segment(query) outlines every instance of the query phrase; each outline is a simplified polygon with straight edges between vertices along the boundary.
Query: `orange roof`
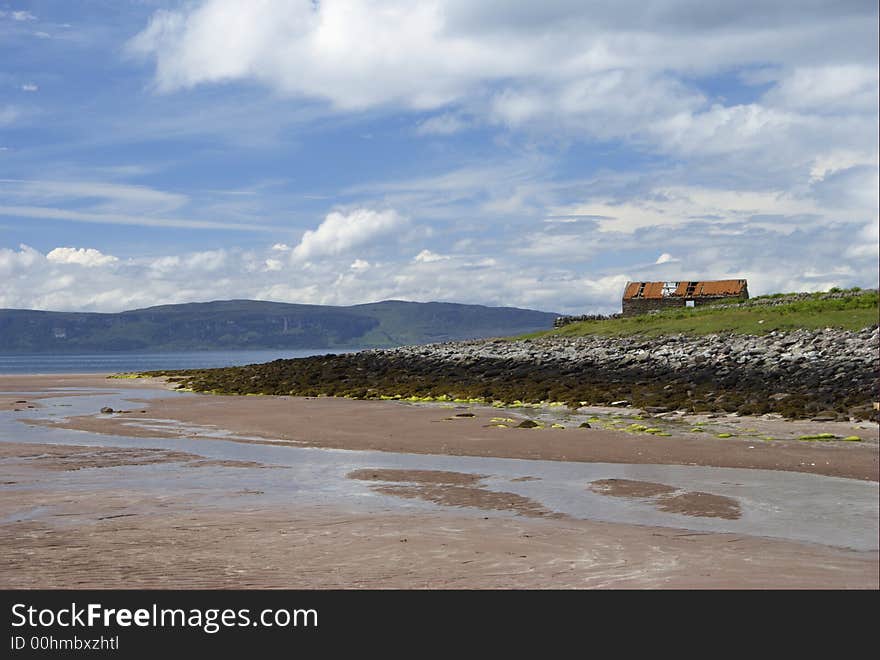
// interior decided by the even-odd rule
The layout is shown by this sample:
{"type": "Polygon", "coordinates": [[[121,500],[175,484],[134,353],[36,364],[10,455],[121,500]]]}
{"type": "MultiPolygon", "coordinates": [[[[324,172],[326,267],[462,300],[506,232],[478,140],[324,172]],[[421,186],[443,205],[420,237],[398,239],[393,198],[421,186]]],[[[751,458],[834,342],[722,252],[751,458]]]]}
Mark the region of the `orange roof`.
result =
{"type": "Polygon", "coordinates": [[[721,296],[740,296],[748,283],[743,279],[736,280],[698,281],[658,282],[628,282],[625,290],[623,299],[644,298],[682,297],[721,296]]]}
{"type": "Polygon", "coordinates": [[[639,289],[641,282],[628,282],[625,289],[623,297],[625,299],[634,298],[639,289]]]}

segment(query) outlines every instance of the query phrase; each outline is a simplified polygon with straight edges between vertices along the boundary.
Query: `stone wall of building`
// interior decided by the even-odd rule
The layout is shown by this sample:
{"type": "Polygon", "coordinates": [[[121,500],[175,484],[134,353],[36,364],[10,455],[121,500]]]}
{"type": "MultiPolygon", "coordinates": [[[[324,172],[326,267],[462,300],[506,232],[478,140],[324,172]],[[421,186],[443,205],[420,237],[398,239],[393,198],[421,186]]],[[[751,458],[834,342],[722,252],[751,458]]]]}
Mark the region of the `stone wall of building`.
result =
{"type": "Polygon", "coordinates": [[[719,300],[728,299],[733,303],[748,298],[747,294],[743,296],[719,296],[692,298],[687,298],[678,296],[661,298],[640,298],[622,299],[622,317],[630,317],[644,314],[654,311],[662,311],[670,309],[691,306],[695,307],[717,302],[719,300]],[[689,300],[694,305],[688,305],[689,300]]]}
{"type": "Polygon", "coordinates": [[[670,298],[642,298],[624,299],[622,302],[622,317],[629,317],[646,314],[652,311],[661,311],[673,308],[686,307],[684,298],[670,298]]]}

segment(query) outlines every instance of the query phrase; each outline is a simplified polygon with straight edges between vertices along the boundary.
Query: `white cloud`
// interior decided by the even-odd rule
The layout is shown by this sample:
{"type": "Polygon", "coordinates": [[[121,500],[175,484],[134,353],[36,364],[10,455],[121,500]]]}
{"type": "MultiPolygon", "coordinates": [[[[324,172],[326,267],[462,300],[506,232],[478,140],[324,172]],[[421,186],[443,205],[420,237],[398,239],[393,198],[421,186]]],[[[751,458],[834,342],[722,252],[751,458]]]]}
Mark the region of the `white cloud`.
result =
{"type": "Polygon", "coordinates": [[[835,149],[818,155],[814,158],[810,172],[810,181],[814,182],[823,179],[830,174],[860,165],[871,165],[876,169],[880,163],[878,159],[878,153],[860,150],[835,149]]]}
{"type": "MultiPolygon", "coordinates": [[[[530,155],[508,163],[465,165],[447,173],[382,184],[361,184],[340,192],[359,206],[393,207],[420,220],[425,233],[447,221],[462,233],[464,224],[518,222],[541,215],[592,216],[586,221],[605,233],[682,226],[703,217],[718,231],[720,224],[764,228],[789,236],[805,223],[864,222],[874,216],[861,167],[878,168],[876,7],[782,6],[770,13],[760,6],[723,9],[685,0],[651,3],[525,3],[516,5],[448,0],[408,3],[391,0],[326,0],[319,2],[205,0],[181,9],[156,12],[144,30],[128,44],[131,51],[155,61],[155,86],[163,94],[207,84],[255,81],[283,97],[323,101],[307,107],[345,111],[369,109],[435,111],[414,128],[417,135],[450,135],[472,126],[528,138],[539,145],[548,141],[622,143],[643,153],[666,155],[676,161],[651,189],[604,196],[601,181],[559,183],[552,158],[530,155]],[[700,81],[732,71],[742,84],[741,99],[731,103],[700,81]]],[[[535,258],[561,257],[586,264],[594,252],[560,233],[549,237],[525,230],[526,243],[513,252],[535,258]]],[[[330,226],[307,233],[293,255],[298,261],[346,250],[351,240],[332,236],[347,230],[330,226]]],[[[601,167],[603,154],[590,155],[601,167]]]]}
{"type": "Polygon", "coordinates": [[[222,250],[217,250],[198,252],[188,255],[184,262],[184,266],[188,269],[211,273],[219,270],[226,265],[227,257],[227,251],[222,250]]]}
{"type": "MultiPolygon", "coordinates": [[[[806,216],[814,216],[814,222],[821,222],[827,211],[814,199],[775,191],[743,191],[693,186],[669,186],[653,188],[641,197],[621,202],[603,198],[573,206],[555,210],[553,215],[594,217],[598,231],[631,233],[639,229],[658,227],[682,226],[700,220],[707,220],[716,225],[751,221],[754,227],[761,226],[761,221],[752,218],[760,216],[798,217],[801,224],[806,216]]],[[[790,233],[801,225],[767,220],[767,228],[785,234],[790,233]]]]}
{"type": "Polygon", "coordinates": [[[823,114],[855,109],[870,112],[876,108],[878,103],[878,69],[874,66],[845,64],[833,66],[807,67],[796,67],[792,72],[780,78],[777,84],[765,96],[763,101],[771,105],[800,110],[812,110],[823,114]]]}
{"type": "MultiPolygon", "coordinates": [[[[155,60],[157,88],[165,92],[211,83],[253,79],[283,94],[324,100],[337,108],[349,110],[391,105],[427,110],[455,105],[515,128],[537,122],[553,130],[566,129],[582,136],[657,140],[661,147],[697,148],[708,134],[711,145],[736,145],[739,138],[763,134],[797,121],[784,111],[839,109],[877,111],[876,7],[782,6],[770,13],[757,6],[729,12],[683,1],[652,3],[648,9],[640,3],[552,3],[513,8],[488,2],[478,9],[466,0],[427,0],[418,4],[388,0],[266,1],[246,4],[232,0],[205,0],[186,9],[156,11],[146,28],[129,43],[130,51],[155,60]],[[708,100],[689,79],[758,65],[773,86],[759,107],[748,103],[730,107],[708,100]]],[[[463,122],[459,111],[449,111],[421,122],[418,133],[448,134],[461,130],[463,122]]]]}
{"type": "Polygon", "coordinates": [[[234,231],[269,231],[269,227],[257,224],[228,223],[176,218],[158,218],[145,215],[141,216],[116,213],[93,213],[54,208],[26,206],[0,206],[0,216],[8,216],[26,218],[35,218],[99,224],[198,229],[222,229],[234,231]]]}
{"type": "Polygon", "coordinates": [[[22,90],[26,92],[35,92],[39,90],[39,86],[34,83],[26,83],[21,86],[22,90]]]}
{"type": "Polygon", "coordinates": [[[14,271],[21,269],[27,269],[42,261],[43,255],[29,246],[22,244],[17,251],[5,248],[0,248],[0,273],[8,278],[14,271]]]}
{"type": "Polygon", "coordinates": [[[691,114],[700,110],[705,102],[704,96],[664,72],[651,72],[649,67],[638,69],[609,68],[596,71],[585,70],[562,80],[552,75],[540,83],[527,79],[515,86],[506,88],[493,97],[490,107],[490,118],[514,128],[537,127],[543,131],[564,132],[603,139],[620,138],[634,138],[647,135],[652,127],[679,114],[691,114]]]}
{"type": "Polygon", "coordinates": [[[111,255],[106,255],[95,249],[89,248],[57,247],[48,253],[46,257],[48,261],[60,264],[75,264],[87,267],[92,267],[105,266],[117,262],[118,258],[111,255]]]}
{"type": "Polygon", "coordinates": [[[670,253],[663,253],[656,260],[655,264],[662,264],[669,263],[678,262],[681,260],[674,258],[670,253]]]}
{"type": "Polygon", "coordinates": [[[131,210],[139,209],[152,212],[176,210],[186,204],[189,198],[185,195],[156,189],[145,186],[115,183],[88,181],[27,180],[23,179],[0,179],[0,189],[7,200],[14,199],[27,203],[36,202],[43,204],[48,200],[63,202],[72,201],[79,203],[91,201],[100,203],[94,210],[122,209],[131,210]]]}
{"type": "Polygon", "coordinates": [[[37,17],[29,11],[19,10],[14,11],[0,11],[0,18],[6,18],[7,16],[13,20],[20,22],[37,20],[37,17]]]}
{"type": "Polygon", "coordinates": [[[878,257],[880,257],[880,224],[877,220],[873,220],[862,227],[854,236],[854,241],[846,251],[846,256],[851,258],[860,259],[871,259],[876,265],[878,257]]]}
{"type": "MultiPolygon", "coordinates": [[[[206,0],[186,10],[155,12],[148,26],[129,44],[132,51],[156,60],[156,85],[163,91],[234,80],[255,79],[283,93],[325,99],[337,107],[353,109],[395,103],[414,108],[437,108],[482,90],[487,84],[513,80],[521,82],[495,98],[496,112],[508,122],[519,123],[552,109],[557,115],[610,105],[627,115],[650,114],[676,98],[668,93],[678,84],[662,74],[667,71],[708,72],[728,69],[735,65],[798,62],[819,45],[826,60],[852,60],[855,51],[871,63],[852,35],[871,36],[865,14],[818,9],[804,12],[794,7],[782,9],[764,26],[730,27],[730,12],[701,12],[705,16],[716,13],[719,21],[681,20],[690,10],[680,3],[622,9],[615,3],[603,6],[552,3],[528,9],[530,20],[508,19],[527,10],[504,7],[475,11],[470,2],[430,0],[416,4],[390,0],[306,1],[268,0],[258,3],[241,3],[234,0],[206,0]],[[824,24],[824,32],[812,29],[815,24],[824,24]]],[[[453,126],[451,119],[437,120],[437,125],[453,126]]]]}
{"type": "Polygon", "coordinates": [[[393,210],[376,211],[369,209],[356,209],[348,213],[331,212],[315,230],[306,230],[299,244],[292,251],[293,258],[298,261],[303,261],[341,254],[398,230],[406,224],[406,219],[393,210]]]}
{"type": "Polygon", "coordinates": [[[349,267],[352,271],[364,271],[370,269],[371,265],[368,261],[360,259],[356,259],[349,267]]]}
{"type": "Polygon", "coordinates": [[[179,276],[186,273],[197,272],[205,274],[215,273],[223,268],[227,263],[228,253],[224,250],[212,250],[179,255],[165,256],[147,260],[148,266],[154,274],[162,276],[179,276]]]}
{"type": "Polygon", "coordinates": [[[434,253],[427,249],[424,249],[416,255],[413,259],[414,262],[419,263],[430,263],[447,260],[450,258],[447,256],[434,253]]]}
{"type": "Polygon", "coordinates": [[[860,225],[855,232],[849,226],[805,228],[784,242],[762,229],[717,236],[691,226],[641,229],[634,240],[623,241],[614,233],[596,242],[588,223],[563,226],[582,233],[569,235],[555,247],[589,245],[596,253],[617,250],[618,264],[589,273],[553,253],[529,255],[524,261],[516,251],[522,241],[518,236],[494,248],[491,256],[475,253],[432,260],[433,252],[421,260],[403,256],[376,261],[330,254],[306,267],[283,260],[271,246],[249,250],[229,249],[118,259],[95,248],[58,248],[45,255],[25,245],[16,250],[0,248],[0,307],[95,311],[113,311],[162,304],[225,299],[265,299],[299,303],[347,305],[385,299],[432,300],[525,307],[567,313],[617,310],[625,281],[637,279],[705,279],[747,277],[753,294],[795,290],[814,290],[836,286],[877,286],[877,223],[860,225]],[[644,246],[662,245],[677,257],[658,264],[644,259],[644,246]],[[630,266],[625,265],[628,252],[634,251],[630,266]]]}
{"type": "MultiPolygon", "coordinates": [[[[205,84],[255,80],[284,95],[324,100],[336,108],[352,110],[384,106],[444,110],[418,124],[416,133],[448,135],[465,128],[466,121],[551,134],[561,133],[578,140],[627,140],[647,149],[681,157],[712,158],[719,171],[772,172],[776,177],[811,167],[830,152],[861,151],[877,141],[877,78],[876,41],[871,7],[782,6],[770,13],[747,7],[734,11],[711,10],[687,1],[653,3],[650,7],[624,2],[600,6],[571,3],[548,3],[512,8],[454,0],[405,3],[388,0],[262,1],[206,0],[179,10],[155,12],[148,26],[129,44],[132,51],[156,60],[155,83],[164,92],[205,84]],[[701,90],[693,79],[736,70],[745,85],[769,85],[769,90],[747,102],[732,104],[701,90]]],[[[509,214],[531,210],[514,193],[491,200],[487,209],[509,214]]],[[[461,182],[449,181],[450,189],[462,190],[461,182]]]]}
{"type": "Polygon", "coordinates": [[[355,109],[396,102],[415,108],[436,108],[459,97],[488,71],[499,69],[511,73],[528,63],[521,53],[501,52],[498,43],[488,52],[478,40],[445,32],[444,6],[440,2],[409,3],[357,0],[314,4],[308,1],[265,0],[259,3],[241,3],[234,0],[209,0],[189,11],[158,11],[147,26],[130,44],[131,51],[156,58],[156,84],[161,91],[170,91],[203,83],[255,78],[287,94],[326,99],[338,108],[355,109]]]}
{"type": "Polygon", "coordinates": [[[581,233],[554,233],[538,232],[525,235],[511,251],[515,254],[533,260],[539,260],[551,263],[557,260],[564,260],[578,263],[582,266],[590,261],[599,248],[599,243],[589,235],[585,235],[581,233]]]}
{"type": "Polygon", "coordinates": [[[416,129],[416,133],[422,135],[449,135],[457,133],[467,128],[468,122],[459,116],[449,113],[444,114],[431,117],[421,122],[416,129]]]}
{"type": "Polygon", "coordinates": [[[757,104],[729,106],[715,104],[703,112],[682,111],[674,115],[663,117],[649,130],[667,151],[686,154],[724,154],[732,150],[741,151],[766,141],[766,136],[787,130],[801,118],[789,113],[770,109],[757,104]]]}
{"type": "Polygon", "coordinates": [[[225,222],[214,219],[215,213],[208,213],[211,207],[199,204],[197,212],[212,218],[207,220],[166,215],[192,204],[188,195],[137,185],[96,181],[79,181],[0,179],[0,216],[67,221],[81,223],[209,230],[218,229],[261,232],[268,230],[269,226],[256,222],[250,224],[238,221],[225,222]]]}
{"type": "Polygon", "coordinates": [[[283,262],[277,259],[269,258],[264,261],[264,267],[266,271],[278,271],[282,270],[284,266],[283,262]]]}

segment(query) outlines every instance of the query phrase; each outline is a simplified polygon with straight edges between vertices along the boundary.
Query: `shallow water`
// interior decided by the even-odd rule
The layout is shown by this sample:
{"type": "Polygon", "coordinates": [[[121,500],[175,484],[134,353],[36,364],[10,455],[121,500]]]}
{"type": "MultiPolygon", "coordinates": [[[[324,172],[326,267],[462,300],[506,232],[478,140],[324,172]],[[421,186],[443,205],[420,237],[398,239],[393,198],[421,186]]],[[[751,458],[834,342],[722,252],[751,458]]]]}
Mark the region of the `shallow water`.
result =
{"type": "MultiPolygon", "coordinates": [[[[491,490],[511,492],[533,499],[549,510],[583,519],[684,529],[699,532],[728,532],[817,543],[861,550],[878,550],[878,483],[782,471],[686,466],[613,464],[408,454],[252,444],[248,438],[221,429],[180,424],[172,420],[147,420],[145,424],[182,431],[181,438],[136,438],[30,426],[18,420],[65,417],[93,413],[106,405],[120,410],[140,407],[130,400],[169,396],[167,390],[107,391],[102,393],[43,399],[43,408],[0,413],[0,441],[170,449],[193,453],[210,459],[253,461],[282,468],[187,467],[180,463],[86,469],[55,473],[40,486],[60,490],[133,489],[152,494],[182,494],[204,505],[258,506],[264,504],[320,504],[367,512],[447,509],[439,505],[380,494],[369,488],[376,483],[347,479],[348,472],[362,468],[439,470],[488,475],[481,485],[491,490]],[[604,496],[588,490],[590,481],[613,478],[657,482],[690,491],[703,491],[735,499],[743,512],[739,519],[706,518],[659,511],[650,500],[604,496]],[[192,439],[186,435],[210,435],[212,439],[192,439]],[[536,480],[513,481],[528,476],[536,480]]],[[[42,512],[24,504],[18,517],[38,517],[42,512]]],[[[513,515],[470,508],[459,510],[482,516],[513,515]]],[[[28,484],[0,486],[7,497],[28,484]]],[[[175,396],[196,396],[178,392],[175,396]]]]}
{"type": "Polygon", "coordinates": [[[274,360],[306,357],[331,353],[346,353],[360,350],[355,348],[339,349],[321,349],[257,350],[232,350],[157,352],[81,353],[58,354],[36,353],[0,353],[0,374],[106,373],[133,372],[172,369],[195,369],[225,367],[269,362],[274,360]]]}

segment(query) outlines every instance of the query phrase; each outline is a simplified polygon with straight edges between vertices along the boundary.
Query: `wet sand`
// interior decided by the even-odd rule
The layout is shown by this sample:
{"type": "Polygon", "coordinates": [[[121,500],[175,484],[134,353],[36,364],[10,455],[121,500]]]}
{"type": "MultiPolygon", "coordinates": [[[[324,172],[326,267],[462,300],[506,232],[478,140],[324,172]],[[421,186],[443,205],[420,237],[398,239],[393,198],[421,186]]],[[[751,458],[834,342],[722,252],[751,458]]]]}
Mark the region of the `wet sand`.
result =
{"type": "Polygon", "coordinates": [[[589,488],[594,492],[615,497],[637,498],[651,501],[661,511],[684,514],[690,516],[723,518],[733,520],[741,517],[740,505],[732,498],[711,493],[696,491],[680,491],[674,487],[664,484],[624,479],[605,479],[592,482],[589,488]]]}
{"type": "Polygon", "coordinates": [[[69,471],[92,468],[115,467],[127,465],[146,465],[173,462],[199,460],[203,457],[194,454],[156,449],[136,449],[132,448],[76,446],[47,444],[37,445],[3,442],[0,446],[0,461],[17,461],[36,466],[43,470],[56,471],[69,471]]]}
{"type": "MultiPolygon", "coordinates": [[[[250,503],[258,491],[236,491],[237,506],[188,501],[169,493],[158,497],[134,490],[60,492],[39,485],[48,468],[25,458],[13,461],[15,450],[5,452],[4,475],[18,484],[18,499],[25,497],[33,512],[28,514],[7,494],[0,502],[0,588],[525,588],[878,588],[878,554],[743,536],[527,515],[514,517],[464,516],[452,509],[440,512],[361,514],[330,507],[259,506],[250,503]]],[[[33,454],[33,445],[22,449],[33,454]]]]}
{"type": "MultiPolygon", "coordinates": [[[[266,471],[277,466],[247,461],[212,461],[199,454],[200,437],[189,434],[188,452],[160,449],[0,443],[0,545],[0,588],[812,588],[879,588],[878,553],[735,534],[580,520],[558,514],[521,495],[484,488],[483,475],[437,470],[361,469],[347,476],[394,498],[424,500],[444,507],[440,511],[384,509],[367,514],[340,506],[267,504],[256,489],[243,487],[222,496],[184,497],[172,491],[158,495],[121,482],[109,487],[98,478],[117,469],[160,470],[177,466],[266,471]],[[77,489],[58,488],[53,480],[61,472],[76,481],[77,489]]],[[[520,429],[490,427],[492,416],[520,414],[473,408],[474,417],[454,417],[462,411],[387,402],[261,397],[182,396],[171,392],[167,398],[145,401],[129,413],[74,417],[64,426],[103,433],[155,438],[157,431],[126,425],[137,419],[157,418],[226,429],[270,442],[336,448],[557,460],[753,467],[877,480],[877,444],[869,436],[865,443],[758,443],[754,439],[634,436],[601,429],[520,429]]],[[[736,502],[712,493],[679,490],[667,484],[609,479],[591,486],[609,497],[646,498],[655,506],[691,516],[734,516],[736,502]]],[[[114,388],[136,395],[136,390],[157,383],[64,375],[40,377],[0,377],[0,400],[27,401],[35,405],[57,387],[114,388]]]]}
{"type": "MultiPolygon", "coordinates": [[[[137,404],[142,407],[114,416],[91,415],[75,417],[56,425],[98,433],[144,437],[179,437],[184,431],[138,427],[138,420],[163,419],[226,429],[235,433],[265,438],[267,442],[294,442],[301,446],[411,453],[636,464],[691,465],[782,470],[877,481],[880,468],[877,428],[856,428],[847,422],[802,422],[741,418],[734,423],[774,430],[779,437],[832,431],[839,436],[862,435],[864,442],[811,442],[783,439],[767,442],[753,436],[722,438],[689,432],[686,424],[670,438],[595,428],[534,429],[500,428],[491,421],[501,415],[518,421],[525,418],[521,412],[471,406],[472,417],[456,417],[460,410],[385,401],[364,401],[329,398],[193,395],[172,394],[165,398],[137,404]]],[[[89,375],[80,380],[68,377],[65,382],[87,387],[156,387],[156,381],[112,380],[89,375]]],[[[12,387],[35,389],[53,386],[54,377],[0,377],[0,393],[12,387]]]]}

